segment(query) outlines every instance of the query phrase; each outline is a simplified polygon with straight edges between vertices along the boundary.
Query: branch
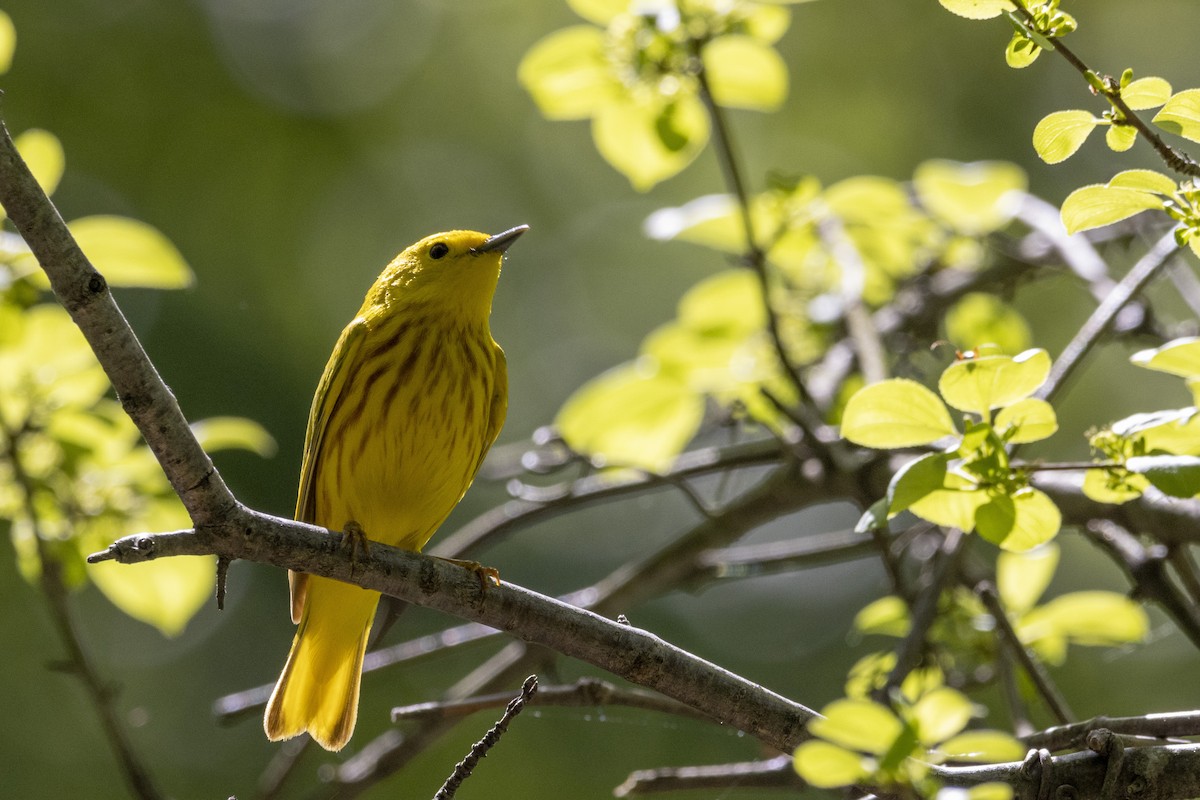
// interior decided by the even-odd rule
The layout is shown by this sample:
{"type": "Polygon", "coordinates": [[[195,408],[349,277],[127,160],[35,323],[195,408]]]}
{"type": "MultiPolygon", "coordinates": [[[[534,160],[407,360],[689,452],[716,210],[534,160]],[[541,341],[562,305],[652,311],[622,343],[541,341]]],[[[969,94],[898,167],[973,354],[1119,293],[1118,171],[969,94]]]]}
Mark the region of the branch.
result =
{"type": "Polygon", "coordinates": [[[725,790],[759,788],[787,788],[804,789],[806,785],[792,768],[791,756],[779,756],[770,760],[713,765],[672,767],[632,772],[625,781],[613,790],[614,797],[628,797],[668,792],[707,789],[725,790]]]}
{"type": "Polygon", "coordinates": [[[538,682],[536,676],[531,675],[524,683],[520,695],[508,703],[503,715],[484,737],[473,745],[467,757],[457,764],[453,772],[435,796],[433,800],[452,800],[464,780],[470,776],[480,760],[498,743],[501,736],[507,732],[508,726],[538,690],[538,682]]]}
{"type": "Polygon", "coordinates": [[[1159,739],[1200,735],[1200,710],[1152,714],[1135,717],[1111,717],[1101,716],[1068,725],[1056,726],[1025,737],[1023,741],[1032,747],[1060,750],[1086,747],[1088,735],[1094,731],[1103,728],[1121,735],[1159,739]]]}
{"type": "Polygon", "coordinates": [[[815,712],[647,633],[509,583],[484,590],[472,572],[435,558],[377,544],[352,563],[340,549],[339,538],[320,528],[239,508],[230,521],[219,527],[159,534],[141,534],[118,539],[106,551],[89,557],[90,562],[113,560],[126,564],[179,555],[214,555],[271,564],[355,584],[406,601],[479,622],[587,662],[698,709],[719,722],[741,730],[780,750],[789,751],[807,737],[803,727],[815,712]]]}

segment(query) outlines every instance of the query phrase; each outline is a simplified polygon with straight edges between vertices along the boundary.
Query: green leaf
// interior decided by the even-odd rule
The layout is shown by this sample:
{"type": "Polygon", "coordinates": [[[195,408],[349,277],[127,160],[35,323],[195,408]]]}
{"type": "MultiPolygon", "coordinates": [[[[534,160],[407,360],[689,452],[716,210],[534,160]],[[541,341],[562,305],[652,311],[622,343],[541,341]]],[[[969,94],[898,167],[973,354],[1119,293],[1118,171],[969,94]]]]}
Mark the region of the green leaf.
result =
{"type": "Polygon", "coordinates": [[[588,25],[581,25],[561,29],[539,40],[525,55],[518,66],[518,80],[530,94],[544,117],[554,120],[581,119],[591,117],[604,105],[615,100],[621,92],[607,57],[604,32],[588,25]]]}
{"type": "Polygon", "coordinates": [[[844,438],[857,444],[875,448],[895,448],[924,445],[958,433],[944,403],[931,391],[915,381],[901,378],[882,381],[863,388],[850,398],[843,413],[841,433],[844,438]]]}
{"type": "Polygon", "coordinates": [[[65,169],[65,155],[61,144],[57,137],[47,131],[39,129],[30,129],[17,136],[14,141],[15,146],[42,189],[47,195],[51,195],[58,186],[65,169]]]}
{"type": "Polygon", "coordinates": [[[1013,615],[1021,615],[1033,608],[1047,589],[1059,563],[1060,549],[1052,542],[1041,547],[1021,553],[1002,552],[997,556],[996,568],[998,593],[1006,609],[1013,615]]]}
{"type": "MultiPolygon", "coordinates": [[[[1014,789],[1010,784],[1001,782],[985,782],[974,786],[967,790],[965,800],[1014,800],[1014,789]]],[[[949,800],[952,795],[944,797],[940,792],[937,800],[949,800]]],[[[1022,760],[1020,757],[1008,760],[1022,760]]]]}
{"type": "Polygon", "coordinates": [[[0,74],[5,73],[10,69],[16,43],[16,30],[11,18],[7,13],[0,11],[0,74]]]}
{"type": "Polygon", "coordinates": [[[1005,407],[997,414],[994,423],[996,430],[1002,434],[1010,430],[1014,431],[1005,441],[1016,444],[1043,440],[1054,434],[1058,429],[1057,419],[1053,407],[1045,401],[1037,398],[1025,398],[1005,407]]]}
{"type": "Polygon", "coordinates": [[[876,634],[899,637],[906,636],[910,628],[910,619],[907,605],[899,596],[889,595],[872,602],[859,611],[854,620],[854,627],[862,634],[876,634]]]}
{"type": "Polygon", "coordinates": [[[1186,378],[1200,377],[1200,337],[1186,337],[1173,340],[1157,348],[1142,350],[1132,355],[1130,359],[1134,365],[1186,378]]]}
{"type": "Polygon", "coordinates": [[[11,406],[16,403],[38,403],[44,411],[66,408],[90,408],[108,391],[110,384],[83,335],[64,309],[55,303],[46,303],[31,307],[23,313],[18,346],[0,349],[0,397],[11,420],[29,415],[29,409],[18,410],[11,406]]]}
{"type": "Polygon", "coordinates": [[[1118,222],[1146,210],[1160,210],[1164,207],[1162,199],[1156,195],[1141,189],[1100,185],[1089,185],[1073,191],[1063,203],[1061,213],[1063,223],[1070,234],[1101,227],[1118,222]]]}
{"type": "Polygon", "coordinates": [[[1200,494],[1200,456],[1188,455],[1152,455],[1128,458],[1124,466],[1132,473],[1143,475],[1158,489],[1169,496],[1183,498],[1190,498],[1200,494]]]}
{"type": "Polygon", "coordinates": [[[1145,169],[1130,169],[1118,173],[1108,182],[1107,186],[1134,189],[1170,196],[1177,188],[1176,182],[1168,176],[1157,171],[1145,169]]]}
{"type": "Polygon", "coordinates": [[[1121,504],[1140,496],[1150,484],[1144,476],[1127,473],[1123,470],[1116,471],[1098,468],[1086,470],[1081,489],[1084,495],[1094,501],[1102,503],[1121,504]]]}
{"type": "Polygon", "coordinates": [[[1145,77],[1134,81],[1121,89],[1120,96],[1132,110],[1143,110],[1160,106],[1167,102],[1171,94],[1172,88],[1169,82],[1159,77],[1145,77]]]}
{"type": "Polygon", "coordinates": [[[943,373],[939,381],[939,389],[946,403],[959,410],[975,413],[986,419],[992,408],[1007,406],[1031,395],[1045,382],[1052,364],[1045,350],[1038,348],[1025,351],[1015,356],[987,355],[954,362],[943,373]]]}
{"type": "Polygon", "coordinates": [[[1011,68],[1018,69],[1030,66],[1040,55],[1043,47],[1022,29],[1014,32],[1006,48],[1005,54],[1006,62],[1011,68]]]}
{"type": "MultiPolygon", "coordinates": [[[[938,754],[952,761],[975,763],[1000,763],[1021,761],[1028,750],[1027,746],[1009,734],[995,730],[975,730],[962,733],[943,742],[937,749],[938,754]]],[[[1008,789],[1011,798],[1011,787],[1007,784],[997,784],[1008,789]]]]}
{"type": "Polygon", "coordinates": [[[708,117],[700,101],[690,94],[671,101],[660,100],[612,102],[599,109],[593,119],[592,132],[597,149],[608,162],[625,176],[637,191],[647,191],[659,182],[676,174],[686,167],[704,147],[709,137],[708,117]]]}
{"type": "Polygon", "coordinates": [[[722,271],[702,280],[686,291],[679,302],[677,316],[680,322],[690,327],[706,329],[721,327],[746,332],[763,329],[766,323],[766,313],[758,280],[751,271],[744,269],[722,271]]]}
{"type": "Polygon", "coordinates": [[[924,456],[905,465],[893,476],[888,488],[889,509],[892,516],[906,509],[923,519],[945,527],[954,527],[968,532],[974,528],[976,510],[988,500],[988,495],[973,482],[964,476],[947,468],[950,456],[944,453],[935,453],[924,456]]]}
{"type": "Polygon", "coordinates": [[[975,518],[977,530],[982,537],[1005,550],[1017,552],[1029,550],[1054,538],[1061,527],[1061,513],[1051,499],[1039,490],[1027,488],[1010,495],[1002,494],[994,497],[978,509],[975,518]]]}
{"type": "Polygon", "coordinates": [[[1103,591],[1084,591],[1062,595],[1033,610],[1018,622],[1017,631],[1022,641],[1031,644],[1043,636],[1062,636],[1077,644],[1089,646],[1113,646],[1142,641],[1148,633],[1149,623],[1146,613],[1138,604],[1120,594],[1103,591]]]}
{"type": "Polygon", "coordinates": [[[1115,152],[1125,152],[1132,148],[1136,141],[1137,137],[1137,129],[1129,125],[1123,125],[1113,124],[1108,127],[1105,136],[1107,146],[1115,152]]]}
{"type": "Polygon", "coordinates": [[[1162,129],[1192,141],[1200,141],[1200,89],[1188,89],[1171,96],[1153,119],[1152,122],[1162,129]]]}
{"type": "Polygon", "coordinates": [[[1090,112],[1082,110],[1068,110],[1051,113],[1039,121],[1035,128],[1033,136],[1033,145],[1038,155],[1048,164],[1056,164],[1066,160],[1082,146],[1096,125],[1100,123],[1090,112]]]}
{"type": "Polygon", "coordinates": [[[995,231],[1007,224],[1015,215],[1028,184],[1026,174],[1018,165],[996,161],[965,163],[937,159],[924,162],[914,171],[913,186],[921,203],[929,212],[955,230],[969,236],[979,236],[995,231]]]}
{"type": "Polygon", "coordinates": [[[608,371],[585,384],[570,397],[559,413],[555,423],[567,444],[575,450],[593,455],[615,465],[640,467],[655,472],[665,471],[698,430],[704,411],[704,400],[677,378],[658,370],[652,359],[640,359],[608,371]]]}
{"type": "Polygon", "coordinates": [[[939,0],[942,6],[948,10],[960,16],[972,19],[989,19],[998,16],[1007,10],[1012,10],[1016,8],[1010,0],[939,0]]]}
{"type": "Polygon", "coordinates": [[[210,453],[230,449],[246,450],[265,458],[273,456],[278,448],[275,440],[260,424],[253,420],[237,417],[215,417],[192,423],[191,429],[203,449],[210,453]]]}
{"type": "Polygon", "coordinates": [[[871,700],[842,698],[828,705],[822,710],[823,718],[814,718],[808,724],[809,731],[814,735],[845,748],[875,755],[880,755],[888,751],[902,731],[903,725],[890,709],[871,700]]]}
{"type": "Polygon", "coordinates": [[[589,21],[601,26],[606,26],[617,17],[628,12],[630,5],[629,0],[567,0],[567,4],[580,16],[589,21]]]}
{"type": "Polygon", "coordinates": [[[70,222],[68,227],[83,251],[110,285],[117,286],[175,289],[190,286],[193,281],[193,274],[180,253],[164,235],[150,225],[136,220],[115,216],[90,216],[70,222]]]}
{"type": "Polygon", "coordinates": [[[920,744],[927,748],[948,739],[961,731],[975,714],[975,706],[961,693],[946,686],[931,691],[921,697],[912,708],[911,712],[915,721],[920,744]]]}
{"type": "Polygon", "coordinates": [[[771,46],[753,37],[744,35],[725,35],[712,40],[702,49],[702,57],[713,97],[716,103],[723,106],[769,111],[778,109],[786,99],[788,88],[788,74],[786,64],[771,46]]]}
{"type": "Polygon", "coordinates": [[[870,775],[863,756],[827,742],[814,740],[803,743],[796,749],[793,762],[794,768],[801,778],[810,785],[817,788],[832,788],[859,783],[870,775]]]}
{"type": "Polygon", "coordinates": [[[994,295],[981,292],[973,292],[965,295],[947,311],[944,322],[947,337],[959,350],[974,350],[984,345],[995,345],[1001,353],[1016,354],[1028,348],[1032,338],[1030,327],[1020,312],[994,295]]]}

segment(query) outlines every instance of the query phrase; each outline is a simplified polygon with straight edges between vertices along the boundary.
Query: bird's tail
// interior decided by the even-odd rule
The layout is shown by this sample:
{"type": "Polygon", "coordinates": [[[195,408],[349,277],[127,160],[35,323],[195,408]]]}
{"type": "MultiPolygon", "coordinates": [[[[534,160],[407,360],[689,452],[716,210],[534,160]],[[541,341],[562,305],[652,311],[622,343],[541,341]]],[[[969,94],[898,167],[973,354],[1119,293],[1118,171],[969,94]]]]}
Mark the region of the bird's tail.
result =
{"type": "Polygon", "coordinates": [[[273,741],[291,738],[305,732],[327,750],[339,751],[349,740],[356,723],[363,657],[380,594],[338,581],[309,576],[308,592],[302,616],[285,666],[266,708],[264,726],[268,738],[273,741]]]}

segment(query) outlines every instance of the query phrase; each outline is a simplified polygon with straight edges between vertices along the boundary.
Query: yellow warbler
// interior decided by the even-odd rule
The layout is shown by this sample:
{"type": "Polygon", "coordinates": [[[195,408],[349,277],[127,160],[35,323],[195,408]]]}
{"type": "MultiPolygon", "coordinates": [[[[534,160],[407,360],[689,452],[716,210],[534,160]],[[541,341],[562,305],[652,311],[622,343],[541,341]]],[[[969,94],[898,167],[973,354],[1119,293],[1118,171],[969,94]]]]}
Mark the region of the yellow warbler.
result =
{"type": "MultiPolygon", "coordinates": [[[[453,231],[426,237],[399,254],[375,281],[355,319],[343,330],[318,385],[308,423],[295,519],[326,527],[363,532],[370,540],[419,551],[464,495],[504,421],[507,405],[507,373],[504,353],[491,336],[488,318],[504,252],[528,227],[519,226],[494,236],[468,231],[453,231]]],[[[290,573],[292,620],[299,625],[285,666],[267,706],[263,725],[270,740],[286,739],[307,732],[327,750],[340,750],[350,738],[356,721],[363,656],[380,595],[353,585],[305,574],[290,573]]]]}

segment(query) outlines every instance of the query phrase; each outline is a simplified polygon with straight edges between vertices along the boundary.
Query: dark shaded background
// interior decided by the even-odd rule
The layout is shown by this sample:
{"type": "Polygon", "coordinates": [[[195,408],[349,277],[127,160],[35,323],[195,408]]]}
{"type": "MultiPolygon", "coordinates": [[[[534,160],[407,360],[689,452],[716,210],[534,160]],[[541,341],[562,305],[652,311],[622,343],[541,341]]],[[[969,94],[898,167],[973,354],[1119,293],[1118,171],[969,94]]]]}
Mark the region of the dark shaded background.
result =
{"type": "MultiPolygon", "coordinates": [[[[668,316],[683,289],[725,265],[713,252],[644,240],[639,224],[650,211],[722,189],[711,152],[674,180],[640,196],[593,151],[586,124],[545,122],[515,82],[516,64],[533,41],[577,19],[561,2],[396,0],[16,0],[5,4],[19,31],[14,69],[0,81],[9,128],[47,127],[66,145],[67,175],[55,198],[66,218],[116,212],[155,224],[183,251],[199,280],[188,292],[119,292],[122,306],[189,418],[238,414],[259,420],[281,443],[274,460],[228,455],[218,464],[241,499],[268,512],[291,514],[308,404],[332,343],[378,271],[396,251],[431,231],[462,227],[493,231],[528,222],[533,230],[513,250],[496,298],[493,329],[510,354],[511,410],[501,443],[519,442],[548,420],[580,381],[632,355],[643,335],[668,316]]],[[[1132,166],[1156,166],[1144,146],[1115,157],[1095,138],[1069,163],[1051,169],[1035,159],[1029,137],[1038,118],[1061,107],[1100,109],[1074,73],[1050,55],[1023,73],[1004,66],[1005,22],[972,23],[945,13],[935,1],[827,0],[795,7],[793,27],[779,46],[792,69],[791,99],[779,115],[734,114],[733,126],[754,183],[770,169],[813,173],[827,183],[862,172],[905,179],[924,158],[1011,159],[1028,168],[1032,190],[1057,203],[1072,188],[1132,166]]],[[[273,751],[255,718],[225,729],[213,723],[209,705],[218,695],[274,680],[292,636],[282,574],[240,562],[232,570],[227,611],[208,606],[174,641],[115,612],[95,590],[75,597],[88,648],[122,692],[120,703],[137,745],[163,788],[175,797],[252,797],[255,778],[273,751]]],[[[634,622],[812,707],[837,697],[844,671],[867,646],[845,639],[853,611],[883,591],[876,565],[865,562],[672,595],[629,613],[634,622]]],[[[92,711],[74,679],[46,668],[61,656],[42,601],[17,575],[9,547],[0,551],[0,796],[109,798],[126,795],[92,711]]],[[[525,715],[459,797],[604,797],[631,769],[757,757],[759,747],[731,730],[626,711],[548,710],[525,715]]],[[[510,580],[549,593],[577,588],[693,523],[685,503],[661,496],[559,519],[522,532],[484,557],[510,580]]],[[[1200,12],[1193,0],[1095,1],[1071,4],[1082,25],[1070,44],[1101,69],[1162,75],[1180,89],[1199,83],[1193,51],[1200,12]]],[[[1176,676],[1195,673],[1197,658],[1183,638],[1156,618],[1152,642],[1134,653],[1075,651],[1062,683],[1080,715],[1137,713],[1200,706],[1200,686],[1176,676]]],[[[1066,394],[1060,453],[1083,456],[1082,430],[1136,410],[1187,404],[1182,384],[1132,369],[1116,346],[1105,351],[1066,394]]],[[[367,679],[355,749],[384,729],[389,706],[429,699],[495,649],[493,643],[367,679]]],[[[1019,298],[1043,345],[1055,353],[1090,309],[1085,291],[1058,281],[1029,288],[1019,298]]],[[[479,715],[372,797],[428,797],[490,720],[479,715]]],[[[1052,591],[1121,585],[1114,569],[1069,533],[1062,538],[1069,562],[1052,591]]],[[[754,534],[761,540],[852,525],[855,510],[830,506],[754,534]]],[[[450,529],[503,498],[497,486],[479,485],[448,524],[450,529]]],[[[388,640],[399,641],[446,621],[423,610],[407,615],[388,640]]],[[[587,671],[566,663],[563,679],[587,671]]]]}

